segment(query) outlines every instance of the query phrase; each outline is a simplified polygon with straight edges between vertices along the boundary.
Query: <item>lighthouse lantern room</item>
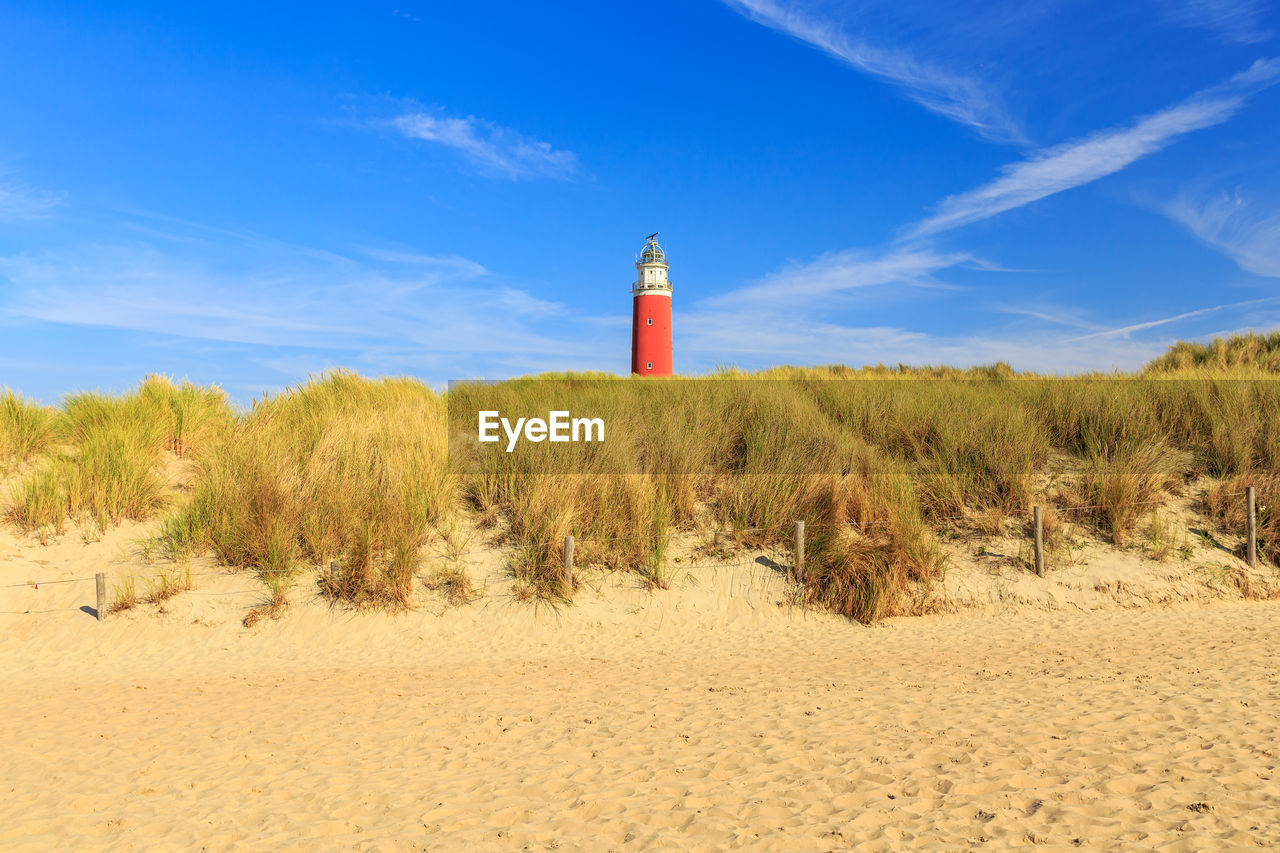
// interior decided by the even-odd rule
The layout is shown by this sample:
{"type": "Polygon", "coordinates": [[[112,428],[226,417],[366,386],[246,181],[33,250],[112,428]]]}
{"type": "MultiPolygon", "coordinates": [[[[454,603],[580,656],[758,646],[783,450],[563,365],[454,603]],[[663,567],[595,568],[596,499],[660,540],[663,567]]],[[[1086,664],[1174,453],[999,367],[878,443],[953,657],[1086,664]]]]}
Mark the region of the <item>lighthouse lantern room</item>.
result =
{"type": "Polygon", "coordinates": [[[668,277],[669,265],[664,251],[657,241],[657,232],[648,237],[645,247],[635,265],[638,272],[637,279],[633,286],[633,328],[631,373],[636,375],[671,376],[673,371],[672,326],[672,284],[668,277]]]}

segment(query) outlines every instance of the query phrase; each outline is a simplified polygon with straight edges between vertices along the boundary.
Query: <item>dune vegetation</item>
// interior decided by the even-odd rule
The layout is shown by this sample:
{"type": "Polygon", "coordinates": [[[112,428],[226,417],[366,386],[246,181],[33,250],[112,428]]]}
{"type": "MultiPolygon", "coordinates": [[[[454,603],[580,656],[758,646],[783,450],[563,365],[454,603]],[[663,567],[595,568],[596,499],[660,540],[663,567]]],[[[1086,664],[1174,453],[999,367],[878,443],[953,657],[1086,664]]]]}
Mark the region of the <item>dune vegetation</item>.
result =
{"type": "MultiPolygon", "coordinates": [[[[694,380],[628,380],[600,375],[558,375],[455,387],[442,395],[413,379],[368,379],[337,370],[240,410],[217,389],[151,377],[125,395],[75,394],[49,409],[7,392],[0,399],[0,466],[9,488],[3,518],[20,529],[48,537],[63,532],[68,522],[105,526],[124,519],[160,518],[155,546],[178,563],[200,553],[261,576],[278,611],[301,570],[314,568],[321,593],[358,605],[408,607],[428,545],[457,553],[462,529],[477,526],[506,552],[518,595],[570,603],[583,576],[566,577],[561,552],[564,536],[575,535],[578,567],[631,572],[652,588],[668,585],[673,534],[697,532],[716,548],[787,549],[795,520],[806,522],[805,570],[795,586],[796,600],[864,621],[928,609],[930,588],[945,570],[941,532],[997,533],[1004,525],[1023,524],[1032,505],[1046,506],[1046,526],[1067,517],[1115,546],[1130,542],[1153,507],[1176,496],[1198,495],[1202,513],[1224,530],[1243,529],[1243,487],[1258,488],[1260,555],[1280,564],[1280,417],[1280,386],[1263,376],[1276,369],[1280,333],[1202,345],[1178,344],[1138,375],[1049,378],[1016,373],[1008,368],[782,368],[749,374],[727,371],[694,380]],[[522,414],[562,409],[602,417],[610,440],[594,444],[522,444],[512,452],[474,442],[474,417],[479,408],[522,414]],[[167,488],[172,466],[185,470],[184,489],[167,488]]],[[[428,580],[466,600],[471,588],[445,571],[428,580]]]]}
{"type": "Polygon", "coordinates": [[[1266,334],[1246,334],[1214,339],[1207,344],[1192,342],[1180,342],[1174,345],[1162,356],[1149,363],[1144,370],[1149,375],[1179,375],[1200,376],[1207,372],[1226,373],[1239,377],[1243,375],[1280,376],[1280,330],[1266,334]]]}
{"type": "Polygon", "coordinates": [[[259,571],[279,603],[301,564],[325,567],[320,582],[326,595],[359,603],[407,604],[421,549],[434,526],[442,524],[455,502],[456,486],[447,469],[442,399],[421,383],[405,379],[366,380],[347,372],[335,372],[272,398],[259,400],[196,454],[197,471],[191,500],[166,517],[160,539],[175,559],[211,550],[223,564],[259,571]]]}
{"type": "Polygon", "coordinates": [[[234,418],[223,393],[215,388],[203,388],[154,376],[146,378],[135,393],[114,397],[93,393],[71,394],[57,411],[40,408],[7,392],[0,403],[4,412],[0,427],[0,464],[24,467],[37,457],[39,462],[17,485],[4,512],[6,518],[23,529],[46,535],[60,534],[69,519],[102,527],[124,519],[142,520],[155,514],[163,505],[163,453],[181,457],[196,446],[209,442],[234,418]]]}

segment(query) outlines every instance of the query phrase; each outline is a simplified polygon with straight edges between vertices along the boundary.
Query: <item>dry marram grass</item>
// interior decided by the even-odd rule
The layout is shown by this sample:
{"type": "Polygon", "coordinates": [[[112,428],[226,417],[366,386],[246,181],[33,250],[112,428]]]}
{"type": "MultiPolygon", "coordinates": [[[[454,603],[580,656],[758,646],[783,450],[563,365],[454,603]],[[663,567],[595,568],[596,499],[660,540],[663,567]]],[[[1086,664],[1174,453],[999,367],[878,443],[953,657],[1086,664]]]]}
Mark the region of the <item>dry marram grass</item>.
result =
{"type": "MultiPolygon", "coordinates": [[[[313,567],[320,592],[337,603],[397,608],[412,606],[415,578],[432,541],[455,562],[477,529],[508,550],[508,568],[522,596],[568,604],[578,590],[563,570],[563,537],[573,535],[582,572],[627,571],[650,589],[669,584],[669,544],[676,532],[725,531],[720,547],[789,548],[794,520],[808,526],[802,600],[863,621],[923,610],[944,568],[937,531],[993,537],[1043,504],[1045,543],[1056,548],[1063,525],[1121,546],[1136,536],[1160,559],[1178,550],[1157,510],[1201,480],[1212,482],[1203,509],[1222,529],[1243,530],[1242,486],[1259,488],[1259,551],[1267,561],[1280,561],[1280,428],[1280,393],[1272,381],[1239,380],[1273,371],[1276,335],[1196,349],[1180,345],[1138,377],[1100,376],[1052,379],[1016,374],[1003,365],[960,372],[949,368],[782,368],[749,375],[727,370],[702,379],[655,381],[572,374],[457,387],[444,396],[409,378],[371,380],[338,370],[237,411],[219,391],[151,376],[129,395],[75,394],[51,409],[6,392],[0,399],[0,463],[19,472],[3,511],[9,523],[46,537],[59,535],[73,518],[87,531],[164,512],[155,551],[178,563],[200,553],[259,574],[271,594],[260,616],[279,614],[302,570],[313,567]],[[481,452],[447,416],[453,408],[471,418],[480,407],[516,414],[570,409],[604,419],[610,440],[587,446],[520,445],[512,452],[481,452]],[[177,456],[191,460],[190,492],[176,497],[165,489],[163,462],[177,456]]],[[[455,603],[473,594],[465,574],[436,573],[427,584],[455,603]]]]}

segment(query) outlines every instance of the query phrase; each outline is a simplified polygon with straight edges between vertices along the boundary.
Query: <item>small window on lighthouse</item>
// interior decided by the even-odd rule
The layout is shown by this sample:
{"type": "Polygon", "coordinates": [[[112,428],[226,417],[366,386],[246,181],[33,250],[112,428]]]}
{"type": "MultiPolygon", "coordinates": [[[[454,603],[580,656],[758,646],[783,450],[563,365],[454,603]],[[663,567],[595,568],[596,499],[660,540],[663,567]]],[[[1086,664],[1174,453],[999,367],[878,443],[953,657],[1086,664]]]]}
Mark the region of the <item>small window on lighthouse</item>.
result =
{"type": "Polygon", "coordinates": [[[650,327],[653,323],[652,319],[650,318],[648,319],[647,320],[647,325],[650,325],[650,327]]]}
{"type": "Polygon", "coordinates": [[[648,362],[647,365],[647,369],[651,369],[654,367],[653,366],[652,362],[648,362]]]}

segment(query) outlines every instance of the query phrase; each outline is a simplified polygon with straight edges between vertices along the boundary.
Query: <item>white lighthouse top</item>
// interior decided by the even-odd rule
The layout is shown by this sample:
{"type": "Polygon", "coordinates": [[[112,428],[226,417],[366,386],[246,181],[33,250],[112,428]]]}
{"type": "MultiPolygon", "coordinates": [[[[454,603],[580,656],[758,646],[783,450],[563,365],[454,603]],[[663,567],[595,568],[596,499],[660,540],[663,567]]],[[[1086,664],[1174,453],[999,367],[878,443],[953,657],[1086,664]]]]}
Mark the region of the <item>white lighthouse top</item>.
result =
{"type": "Polygon", "coordinates": [[[633,286],[633,295],[650,294],[671,296],[673,285],[668,278],[669,265],[664,251],[657,241],[657,232],[647,238],[646,244],[635,265],[639,275],[633,286]]]}
{"type": "Polygon", "coordinates": [[[658,232],[656,232],[647,238],[647,242],[640,256],[640,263],[644,264],[655,263],[667,264],[666,259],[665,252],[657,241],[658,232]]]}

